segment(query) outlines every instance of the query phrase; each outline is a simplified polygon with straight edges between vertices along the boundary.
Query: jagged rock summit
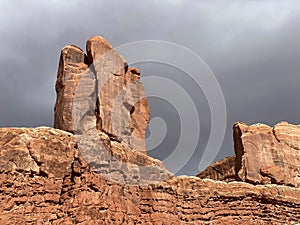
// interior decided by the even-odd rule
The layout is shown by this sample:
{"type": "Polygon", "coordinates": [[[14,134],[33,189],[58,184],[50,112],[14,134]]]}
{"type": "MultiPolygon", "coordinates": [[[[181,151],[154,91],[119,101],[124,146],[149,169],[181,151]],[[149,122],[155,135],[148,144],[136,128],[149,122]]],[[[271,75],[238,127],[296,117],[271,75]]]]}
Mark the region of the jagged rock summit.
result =
{"type": "Polygon", "coordinates": [[[87,54],[75,46],[67,46],[62,49],[56,83],[57,99],[55,107],[55,128],[42,127],[36,128],[0,128],[0,224],[55,224],[59,225],[82,224],[237,224],[299,224],[300,220],[299,153],[298,142],[300,138],[299,127],[284,123],[276,125],[273,129],[264,125],[248,126],[242,123],[234,124],[235,157],[229,157],[210,166],[197,177],[175,177],[166,169],[161,161],[152,158],[145,154],[144,137],[149,118],[149,108],[143,87],[139,80],[140,71],[135,68],[129,68],[125,60],[102,37],[93,37],[87,41],[87,54]]]}

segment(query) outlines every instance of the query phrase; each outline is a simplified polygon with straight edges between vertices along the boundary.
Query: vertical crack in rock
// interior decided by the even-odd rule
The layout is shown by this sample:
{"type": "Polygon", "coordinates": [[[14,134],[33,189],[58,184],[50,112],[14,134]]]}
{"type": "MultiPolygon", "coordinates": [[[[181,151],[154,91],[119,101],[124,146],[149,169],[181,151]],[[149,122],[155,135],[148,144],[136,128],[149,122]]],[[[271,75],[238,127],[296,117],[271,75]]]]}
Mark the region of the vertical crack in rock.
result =
{"type": "Polygon", "coordinates": [[[280,143],[281,142],[278,138],[275,131],[275,127],[272,128],[272,132],[273,134],[275,139],[280,143]]]}
{"type": "Polygon", "coordinates": [[[90,66],[89,66],[94,76],[95,82],[95,90],[94,90],[96,98],[95,106],[95,110],[96,122],[96,129],[99,129],[97,130],[102,131],[102,123],[100,115],[100,107],[99,94],[99,84],[97,72],[93,63],[93,58],[88,56],[92,61],[90,62],[90,66]]]}

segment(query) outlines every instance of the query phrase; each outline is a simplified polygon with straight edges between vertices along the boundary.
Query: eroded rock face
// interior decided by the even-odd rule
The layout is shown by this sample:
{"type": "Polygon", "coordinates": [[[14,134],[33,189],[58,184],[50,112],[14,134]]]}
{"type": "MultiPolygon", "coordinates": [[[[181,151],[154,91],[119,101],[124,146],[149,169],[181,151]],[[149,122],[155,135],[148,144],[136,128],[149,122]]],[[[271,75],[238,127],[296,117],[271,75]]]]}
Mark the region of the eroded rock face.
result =
{"type": "Polygon", "coordinates": [[[17,128],[0,128],[0,171],[3,173],[13,173],[17,171],[33,176],[53,177],[62,178],[71,172],[71,166],[74,156],[74,146],[76,145],[75,141],[70,138],[71,134],[63,131],[40,127],[35,129],[17,128]]]}
{"type": "MultiPolygon", "coordinates": [[[[228,183],[193,177],[170,177],[165,180],[147,185],[124,185],[106,178],[99,174],[94,172],[84,160],[79,152],[75,143],[75,136],[70,133],[51,128],[24,129],[18,128],[1,128],[0,133],[0,154],[1,158],[0,183],[0,224],[6,225],[11,224],[116,224],[271,224],[289,224],[300,221],[300,189],[296,188],[271,184],[267,185],[254,185],[241,182],[232,182],[228,183]]],[[[141,165],[154,165],[160,162],[145,155],[126,148],[118,143],[107,139],[107,144],[112,146],[113,155],[130,164],[141,165]]],[[[125,174],[111,173],[115,176],[128,176],[125,174]]]]}
{"type": "Polygon", "coordinates": [[[229,182],[237,180],[235,168],[236,160],[235,156],[231,156],[229,157],[225,157],[227,158],[218,161],[214,163],[196,176],[203,179],[206,179],[204,178],[216,180],[229,182]]]}
{"type": "Polygon", "coordinates": [[[94,128],[107,134],[110,138],[125,144],[130,148],[134,150],[146,153],[145,135],[149,120],[150,112],[148,102],[145,95],[144,88],[140,80],[140,71],[135,68],[128,68],[128,64],[122,56],[118,54],[104,38],[96,36],[89,39],[86,45],[87,55],[81,50],[74,46],[67,46],[62,50],[61,55],[56,84],[57,98],[55,109],[55,120],[54,127],[60,129],[74,133],[78,132],[81,133],[94,128]]]}
{"type": "Polygon", "coordinates": [[[236,158],[237,160],[236,169],[238,177],[243,181],[259,184],[266,184],[270,183],[287,185],[291,186],[300,187],[300,153],[299,149],[300,131],[300,126],[292,125],[285,122],[281,122],[272,128],[263,124],[257,124],[249,126],[243,123],[236,123],[233,127],[236,158]]]}

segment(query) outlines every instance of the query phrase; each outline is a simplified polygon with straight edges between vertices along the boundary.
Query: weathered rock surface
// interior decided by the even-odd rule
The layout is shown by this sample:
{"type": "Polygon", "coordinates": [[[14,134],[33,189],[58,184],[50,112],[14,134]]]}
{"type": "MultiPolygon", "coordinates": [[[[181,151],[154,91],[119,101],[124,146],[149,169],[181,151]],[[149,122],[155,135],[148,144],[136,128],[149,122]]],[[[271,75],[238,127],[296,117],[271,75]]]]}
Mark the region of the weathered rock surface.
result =
{"type": "Polygon", "coordinates": [[[81,49],[75,46],[66,46],[61,50],[61,54],[60,58],[58,71],[57,75],[56,88],[57,98],[55,106],[55,116],[54,127],[70,132],[74,132],[73,121],[73,114],[72,116],[73,108],[73,102],[76,91],[78,87],[78,84],[81,78],[88,70],[87,57],[81,49]]]}
{"type": "Polygon", "coordinates": [[[228,182],[237,180],[236,175],[235,166],[236,160],[235,156],[229,156],[212,164],[212,165],[208,167],[203,171],[201,172],[196,176],[202,179],[206,179],[204,178],[210,179],[228,182]]]}
{"type": "Polygon", "coordinates": [[[55,118],[54,127],[63,130],[74,133],[78,132],[81,133],[94,128],[105,133],[111,138],[127,145],[129,148],[146,153],[145,135],[150,115],[150,111],[146,97],[145,98],[144,88],[140,81],[140,71],[135,68],[129,68],[127,63],[122,56],[118,54],[104,38],[96,36],[89,39],[86,44],[87,54],[75,46],[68,46],[62,49],[59,66],[56,85],[57,99],[55,107],[55,118]]]}
{"type": "MultiPolygon", "coordinates": [[[[291,187],[271,184],[265,185],[254,185],[241,182],[232,182],[228,183],[193,177],[171,177],[165,180],[147,185],[124,185],[120,183],[111,181],[98,173],[93,172],[82,157],[77,148],[74,135],[66,132],[51,128],[22,129],[12,128],[1,128],[0,133],[0,154],[1,158],[0,185],[0,224],[133,224],[295,224],[300,221],[300,189],[291,187]]],[[[122,148],[114,147],[113,152],[128,163],[137,164],[152,165],[160,162],[143,154],[122,148]]]]}
{"type": "Polygon", "coordinates": [[[233,127],[236,158],[236,166],[237,174],[240,180],[256,184],[267,184],[271,183],[276,184],[280,184],[297,187],[300,187],[300,152],[299,148],[300,132],[300,126],[292,125],[285,122],[281,122],[272,128],[263,124],[257,124],[249,126],[243,123],[236,123],[233,127]]]}

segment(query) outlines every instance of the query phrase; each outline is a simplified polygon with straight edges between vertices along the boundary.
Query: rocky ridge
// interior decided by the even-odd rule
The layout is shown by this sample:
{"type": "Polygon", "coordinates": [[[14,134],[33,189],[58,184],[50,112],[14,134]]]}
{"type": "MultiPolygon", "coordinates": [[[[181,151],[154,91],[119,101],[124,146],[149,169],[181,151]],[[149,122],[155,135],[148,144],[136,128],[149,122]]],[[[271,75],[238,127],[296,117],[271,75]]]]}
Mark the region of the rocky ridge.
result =
{"type": "MultiPolygon", "coordinates": [[[[93,171],[85,161],[76,147],[76,140],[73,134],[51,128],[0,128],[1,159],[0,182],[0,224],[7,224],[241,224],[288,224],[300,220],[300,189],[286,186],[272,184],[264,185],[255,185],[242,182],[225,182],[186,176],[174,177],[146,185],[126,185],[114,182],[93,171]]],[[[141,157],[144,156],[144,163],[155,164],[159,162],[143,154],[139,153],[141,157]]],[[[132,151],[122,153],[129,156],[132,151]]]]}

